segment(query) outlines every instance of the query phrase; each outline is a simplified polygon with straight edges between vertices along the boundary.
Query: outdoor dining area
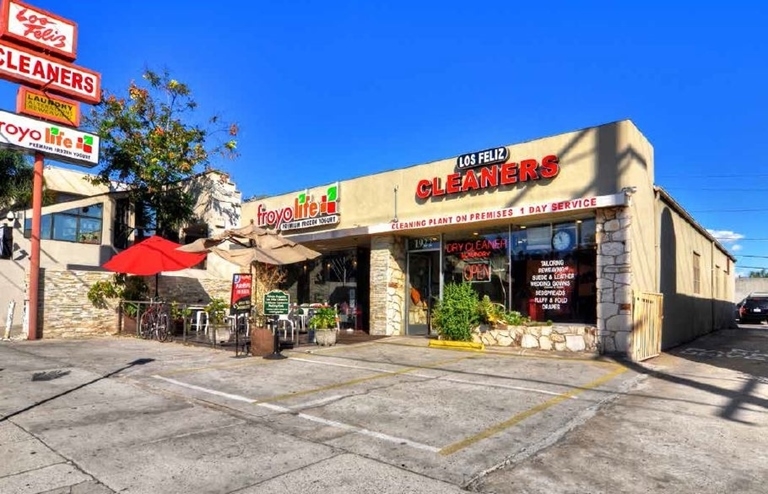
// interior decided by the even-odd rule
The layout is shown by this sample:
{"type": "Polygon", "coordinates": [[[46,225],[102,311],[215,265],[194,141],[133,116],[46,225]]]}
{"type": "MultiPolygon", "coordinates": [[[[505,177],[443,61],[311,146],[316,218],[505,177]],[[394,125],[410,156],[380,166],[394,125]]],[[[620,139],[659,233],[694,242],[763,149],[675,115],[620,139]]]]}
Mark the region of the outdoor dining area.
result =
{"type": "MultiPolygon", "coordinates": [[[[351,306],[345,301],[332,305],[328,303],[290,304],[286,293],[284,306],[277,312],[260,299],[264,287],[259,285],[254,276],[259,267],[273,268],[318,258],[320,253],[289,240],[274,232],[265,230],[251,224],[243,228],[227,231],[216,237],[199,239],[184,246],[155,235],[143,240],[112,257],[103,267],[120,274],[138,276],[155,276],[154,296],[146,300],[121,300],[119,310],[119,332],[162,341],[177,341],[234,350],[238,354],[261,354],[304,345],[325,344],[318,342],[318,332],[334,332],[334,337],[341,333],[354,334],[359,327],[359,309],[351,306]],[[185,269],[201,263],[211,253],[239,266],[244,273],[234,275],[232,298],[228,300],[214,296],[200,297],[194,301],[168,300],[159,296],[160,273],[185,269]],[[248,287],[235,301],[234,285],[240,277],[248,287]]],[[[273,290],[279,295],[283,292],[273,290]]]]}

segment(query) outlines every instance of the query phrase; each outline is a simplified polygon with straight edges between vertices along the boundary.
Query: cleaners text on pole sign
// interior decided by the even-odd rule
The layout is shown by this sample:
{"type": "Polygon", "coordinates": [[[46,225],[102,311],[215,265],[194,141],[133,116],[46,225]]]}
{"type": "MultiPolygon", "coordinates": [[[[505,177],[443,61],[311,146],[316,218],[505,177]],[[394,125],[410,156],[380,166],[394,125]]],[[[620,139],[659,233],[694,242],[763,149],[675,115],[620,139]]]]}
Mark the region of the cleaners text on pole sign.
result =
{"type": "Polygon", "coordinates": [[[21,86],[17,93],[17,112],[23,114],[76,127],[80,126],[80,103],[61,97],[50,95],[21,86]]]}
{"type": "Polygon", "coordinates": [[[29,85],[67,96],[82,102],[96,104],[101,100],[100,75],[94,71],[50,58],[46,55],[33,53],[22,47],[0,40],[0,77],[22,84],[29,85]]]}
{"type": "Polygon", "coordinates": [[[97,165],[99,160],[99,137],[76,129],[46,122],[0,110],[0,146],[7,147],[23,148],[31,152],[41,152],[57,160],[87,167],[93,167],[97,165]]]}
{"type": "Polygon", "coordinates": [[[71,62],[76,59],[77,25],[73,22],[46,11],[26,4],[17,0],[3,0],[0,10],[1,15],[0,28],[0,38],[31,47],[36,50],[46,52],[54,56],[71,62]]]}

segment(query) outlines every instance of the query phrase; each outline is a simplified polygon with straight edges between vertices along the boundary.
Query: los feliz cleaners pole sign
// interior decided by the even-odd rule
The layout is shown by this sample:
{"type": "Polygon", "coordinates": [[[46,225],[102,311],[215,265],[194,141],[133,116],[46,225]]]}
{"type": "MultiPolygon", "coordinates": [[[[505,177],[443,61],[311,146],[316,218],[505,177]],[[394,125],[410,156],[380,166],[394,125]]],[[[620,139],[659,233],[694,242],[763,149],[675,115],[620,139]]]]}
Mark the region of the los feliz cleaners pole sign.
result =
{"type": "Polygon", "coordinates": [[[90,104],[99,103],[101,96],[101,77],[97,72],[74,65],[77,51],[77,26],[74,22],[17,0],[1,0],[0,11],[0,78],[23,84],[17,103],[17,113],[0,110],[0,146],[26,150],[32,153],[41,153],[56,160],[87,167],[97,166],[99,159],[99,137],[75,128],[79,122],[79,102],[90,104]],[[21,116],[18,112],[36,117],[21,116]]]}

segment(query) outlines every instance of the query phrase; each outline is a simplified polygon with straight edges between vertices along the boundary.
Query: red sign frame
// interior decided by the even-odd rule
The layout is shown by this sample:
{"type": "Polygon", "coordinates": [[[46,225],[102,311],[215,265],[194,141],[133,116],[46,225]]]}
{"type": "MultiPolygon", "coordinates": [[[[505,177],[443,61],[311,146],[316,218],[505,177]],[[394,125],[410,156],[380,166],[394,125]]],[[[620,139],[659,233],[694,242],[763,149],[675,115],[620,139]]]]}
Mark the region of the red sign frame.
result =
{"type": "Polygon", "coordinates": [[[30,52],[28,48],[0,40],[0,77],[24,85],[40,89],[45,88],[50,92],[67,96],[75,100],[90,104],[98,104],[101,99],[101,75],[94,71],[54,58],[42,53],[30,52]],[[36,57],[52,65],[57,66],[60,74],[62,69],[69,71],[71,78],[73,73],[80,72],[80,79],[84,79],[84,75],[89,76],[93,79],[93,90],[80,92],[56,81],[52,81],[25,75],[8,69],[8,62],[16,62],[19,66],[13,67],[17,72],[23,64],[28,69],[34,64],[36,57]],[[8,49],[13,50],[19,53],[16,60],[9,56],[8,49]]]}
{"type": "Polygon", "coordinates": [[[43,9],[28,4],[18,0],[2,0],[2,5],[0,8],[0,39],[8,40],[31,48],[35,50],[41,50],[52,55],[70,62],[75,61],[77,54],[78,28],[76,23],[43,9]],[[10,7],[11,1],[20,6],[51,18],[61,23],[72,27],[73,31],[72,38],[72,51],[70,52],[30,38],[13,33],[9,31],[10,17],[10,7]]]}

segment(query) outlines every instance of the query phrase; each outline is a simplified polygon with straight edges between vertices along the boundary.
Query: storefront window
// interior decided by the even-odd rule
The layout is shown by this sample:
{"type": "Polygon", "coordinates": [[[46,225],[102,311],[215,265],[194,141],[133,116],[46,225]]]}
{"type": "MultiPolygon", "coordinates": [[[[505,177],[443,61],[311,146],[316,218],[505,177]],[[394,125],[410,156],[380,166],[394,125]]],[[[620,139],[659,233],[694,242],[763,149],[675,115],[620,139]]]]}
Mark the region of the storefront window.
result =
{"type": "Polygon", "coordinates": [[[512,308],[538,321],[573,322],[594,322],[596,318],[596,262],[594,218],[580,221],[528,227],[515,227],[510,236],[512,245],[511,265],[512,287],[512,308]]]}
{"type": "MultiPolygon", "coordinates": [[[[87,206],[41,216],[41,239],[86,243],[101,244],[103,204],[94,204],[87,206]]],[[[31,218],[26,218],[25,222],[24,237],[31,238],[31,218]]]]}
{"type": "Polygon", "coordinates": [[[582,220],[540,225],[514,226],[508,232],[506,228],[449,235],[445,236],[443,245],[444,283],[465,281],[472,283],[480,298],[487,295],[491,301],[503,304],[510,310],[518,311],[538,321],[571,322],[594,322],[596,318],[596,279],[595,224],[594,217],[582,220]]]}
{"type": "Polygon", "coordinates": [[[509,235],[508,228],[487,230],[445,236],[443,248],[444,276],[444,283],[465,281],[471,283],[481,298],[487,295],[491,301],[506,305],[508,304],[509,282],[508,270],[509,250],[509,235]]]}

